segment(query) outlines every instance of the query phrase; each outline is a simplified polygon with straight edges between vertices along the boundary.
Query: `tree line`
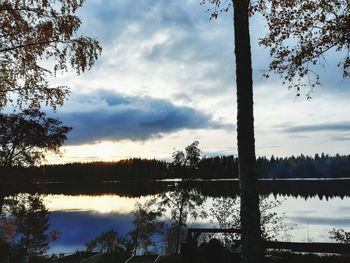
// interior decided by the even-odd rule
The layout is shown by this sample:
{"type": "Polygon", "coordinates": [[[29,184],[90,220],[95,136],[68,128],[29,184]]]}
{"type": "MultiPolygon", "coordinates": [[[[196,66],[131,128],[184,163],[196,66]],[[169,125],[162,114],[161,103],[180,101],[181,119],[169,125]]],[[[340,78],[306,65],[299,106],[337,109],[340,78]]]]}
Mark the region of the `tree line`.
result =
{"type": "MultiPolygon", "coordinates": [[[[101,162],[73,163],[54,165],[46,165],[38,167],[29,167],[25,168],[21,167],[13,168],[11,173],[13,173],[12,180],[20,179],[22,181],[67,182],[94,182],[128,180],[155,180],[181,178],[186,179],[221,179],[238,178],[238,160],[236,156],[231,155],[229,156],[203,157],[192,167],[185,164],[178,163],[176,159],[172,162],[168,162],[163,160],[149,159],[133,158],[122,160],[115,162],[101,162]]],[[[350,176],[350,155],[339,155],[331,156],[323,153],[312,156],[301,155],[282,158],[271,156],[270,158],[262,157],[257,158],[257,169],[260,178],[337,178],[350,176]]]]}

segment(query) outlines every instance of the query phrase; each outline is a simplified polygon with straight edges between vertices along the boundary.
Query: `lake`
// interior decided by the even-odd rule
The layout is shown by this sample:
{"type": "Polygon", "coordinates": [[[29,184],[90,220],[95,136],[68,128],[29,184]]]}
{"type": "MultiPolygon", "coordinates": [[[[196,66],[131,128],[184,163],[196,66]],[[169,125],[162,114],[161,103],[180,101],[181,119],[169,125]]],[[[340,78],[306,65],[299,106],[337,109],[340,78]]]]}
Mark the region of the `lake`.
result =
{"type": "MultiPolygon", "coordinates": [[[[73,194],[73,186],[56,185],[45,187],[46,190],[51,189],[51,193],[42,194],[44,201],[51,214],[50,221],[52,228],[61,230],[62,234],[59,240],[51,244],[50,253],[67,253],[85,249],[84,244],[97,236],[102,232],[115,228],[122,236],[132,229],[132,212],[134,208],[135,202],[144,202],[155,195],[160,189],[171,191],[174,185],[184,183],[178,182],[161,181],[163,182],[116,182],[105,184],[105,194],[101,185],[97,185],[92,193],[92,187],[87,186],[76,188],[77,194],[73,194]]],[[[284,222],[293,229],[281,234],[279,240],[292,241],[331,242],[328,232],[333,228],[343,228],[349,231],[350,227],[350,180],[346,179],[318,180],[290,180],[286,181],[278,180],[260,182],[262,194],[269,200],[281,200],[281,205],[274,210],[280,215],[285,214],[284,222]]],[[[189,182],[194,187],[198,187],[201,193],[208,197],[205,207],[208,211],[213,199],[220,196],[237,195],[237,181],[231,179],[230,181],[200,182],[189,182]]],[[[191,227],[206,226],[211,227],[208,219],[191,222],[191,227]]]]}

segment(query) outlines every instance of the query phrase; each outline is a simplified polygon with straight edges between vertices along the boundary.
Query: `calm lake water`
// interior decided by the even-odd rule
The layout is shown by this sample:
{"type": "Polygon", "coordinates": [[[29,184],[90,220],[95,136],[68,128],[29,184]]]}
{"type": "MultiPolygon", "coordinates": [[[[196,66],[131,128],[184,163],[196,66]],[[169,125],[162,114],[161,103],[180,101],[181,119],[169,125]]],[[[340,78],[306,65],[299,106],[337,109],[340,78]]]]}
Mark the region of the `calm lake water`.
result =
{"type": "MultiPolygon", "coordinates": [[[[141,195],[137,197],[127,197],[115,194],[76,195],[57,194],[42,195],[45,203],[51,214],[50,221],[52,228],[58,229],[62,231],[61,239],[51,244],[50,252],[59,253],[66,253],[84,249],[84,244],[97,236],[102,232],[107,231],[114,227],[122,236],[132,229],[131,223],[133,218],[131,213],[134,208],[135,202],[144,202],[154,196],[146,195],[141,195]]],[[[348,195],[341,190],[340,196],[335,195],[336,190],[332,190],[331,195],[317,194],[317,190],[311,195],[303,195],[296,193],[285,193],[281,194],[277,193],[266,194],[267,199],[272,200],[279,199],[282,203],[275,211],[280,215],[285,214],[285,223],[293,229],[281,234],[280,240],[292,241],[331,242],[328,232],[333,228],[343,228],[348,231],[350,230],[350,188],[348,195]]],[[[211,227],[208,218],[200,221],[192,222],[191,227],[206,226],[211,227]]],[[[213,197],[208,197],[206,204],[206,209],[209,209],[213,197]]],[[[297,193],[299,189],[295,189],[297,193]]]]}

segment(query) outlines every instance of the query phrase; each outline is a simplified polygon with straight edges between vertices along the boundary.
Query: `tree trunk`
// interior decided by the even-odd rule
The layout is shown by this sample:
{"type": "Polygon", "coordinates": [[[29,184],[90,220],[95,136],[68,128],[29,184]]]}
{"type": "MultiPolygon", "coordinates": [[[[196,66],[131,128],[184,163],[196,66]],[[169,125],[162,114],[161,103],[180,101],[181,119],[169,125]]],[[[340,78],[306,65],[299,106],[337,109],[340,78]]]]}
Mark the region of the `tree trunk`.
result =
{"type": "MultiPolygon", "coordinates": [[[[3,212],[3,208],[5,200],[6,194],[5,190],[5,186],[7,182],[7,177],[9,168],[5,167],[2,167],[0,171],[2,172],[2,175],[0,177],[0,216],[1,216],[3,212]]],[[[0,235],[1,237],[1,232],[0,235]]]]}
{"type": "Polygon", "coordinates": [[[176,254],[180,253],[179,252],[180,240],[181,229],[182,225],[182,221],[183,209],[185,201],[185,197],[183,197],[183,200],[182,198],[181,203],[179,215],[179,220],[177,228],[176,239],[176,254]]]}
{"type": "Polygon", "coordinates": [[[135,238],[134,243],[135,241],[134,256],[138,255],[137,254],[138,243],[139,227],[139,221],[137,221],[136,230],[135,238]]]}
{"type": "Polygon", "coordinates": [[[249,0],[233,0],[234,16],[235,50],[236,64],[237,107],[237,131],[240,189],[241,211],[242,258],[242,263],[257,263],[262,262],[263,256],[263,252],[261,238],[259,200],[258,186],[256,168],[254,129],[253,104],[252,64],[251,59],[249,28],[249,0]]]}

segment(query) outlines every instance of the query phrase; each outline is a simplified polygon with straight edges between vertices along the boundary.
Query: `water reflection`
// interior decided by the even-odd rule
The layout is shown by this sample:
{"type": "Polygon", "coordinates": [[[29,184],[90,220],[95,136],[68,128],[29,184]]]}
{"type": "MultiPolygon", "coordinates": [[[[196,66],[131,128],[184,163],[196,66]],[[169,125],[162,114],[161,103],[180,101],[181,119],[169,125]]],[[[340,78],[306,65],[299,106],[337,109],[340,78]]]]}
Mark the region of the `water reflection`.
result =
{"type": "Polygon", "coordinates": [[[19,195],[7,197],[3,200],[2,212],[0,215],[0,261],[20,262],[30,260],[33,262],[37,262],[43,258],[49,247],[49,243],[55,241],[59,238],[60,231],[54,228],[50,227],[49,219],[49,212],[43,202],[42,197],[37,194],[32,195],[28,194],[19,194],[19,195]]]}
{"type": "Polygon", "coordinates": [[[81,195],[77,196],[69,195],[62,195],[64,194],[55,195],[49,194],[51,195],[44,195],[43,198],[46,206],[49,207],[50,211],[92,211],[95,213],[111,213],[113,212],[124,213],[124,214],[132,212],[135,202],[135,201],[144,202],[149,198],[145,196],[138,198],[124,197],[117,195],[81,195]]]}
{"type": "MultiPolygon", "coordinates": [[[[36,192],[48,194],[79,195],[116,195],[134,198],[150,195],[155,195],[162,192],[172,191],[177,187],[192,188],[198,192],[205,196],[217,197],[226,196],[232,197],[238,195],[238,180],[212,181],[201,180],[185,181],[152,181],[146,180],[144,181],[131,181],[113,182],[91,183],[43,183],[20,185],[10,185],[6,188],[8,193],[16,193],[21,192],[34,193],[36,192]]],[[[271,193],[277,196],[288,196],[309,198],[316,197],[328,199],[334,197],[350,197],[350,180],[339,179],[327,180],[313,180],[304,179],[302,180],[259,180],[259,187],[261,195],[267,195],[271,193]]]]}
{"type": "MultiPolygon", "coordinates": [[[[62,230],[61,239],[56,242],[52,245],[51,251],[70,252],[80,249],[84,249],[84,244],[100,234],[113,228],[123,235],[132,229],[132,212],[134,205],[137,201],[145,202],[154,196],[148,196],[141,199],[137,198],[123,197],[116,195],[88,196],[75,196],[51,195],[43,197],[48,208],[52,211],[50,222],[53,227],[62,230]],[[99,204],[105,203],[106,206],[110,206],[109,210],[100,209],[99,204]],[[78,205],[84,203],[84,210],[78,205]],[[58,201],[62,197],[64,201],[58,201]]],[[[343,228],[348,229],[350,226],[350,218],[348,213],[350,209],[350,198],[344,198],[336,197],[327,201],[314,197],[306,199],[302,197],[277,197],[283,203],[270,212],[275,212],[279,214],[286,212],[285,223],[289,226],[293,227],[293,230],[282,234],[286,240],[297,241],[305,241],[330,242],[328,232],[333,228],[343,228]]],[[[201,226],[211,227],[210,218],[195,221],[195,223],[201,226]]],[[[208,198],[204,207],[208,211],[212,204],[213,198],[208,198]]],[[[267,195],[267,200],[275,200],[274,194],[267,195]]]]}
{"type": "MultiPolygon", "coordinates": [[[[292,241],[299,241],[306,242],[310,241],[321,242],[331,242],[328,232],[333,228],[343,228],[348,229],[350,226],[349,214],[348,212],[350,208],[350,197],[339,198],[341,197],[333,197],[332,199],[322,200],[317,196],[306,199],[303,197],[296,197],[291,196],[282,198],[284,199],[282,206],[278,209],[286,211],[286,223],[295,226],[293,231],[290,232],[292,241]]],[[[270,194],[269,198],[274,198],[274,196],[270,194]]]]}
{"type": "MultiPolygon", "coordinates": [[[[73,252],[77,249],[85,249],[84,243],[113,228],[123,235],[132,229],[132,213],[136,201],[143,203],[158,194],[170,192],[180,188],[194,189],[198,195],[208,197],[206,210],[208,211],[211,200],[217,197],[236,197],[238,193],[238,184],[237,180],[213,181],[199,181],[148,181],[110,182],[89,184],[65,183],[59,183],[27,185],[23,188],[18,189],[12,188],[7,188],[9,193],[20,192],[41,193],[46,206],[51,212],[50,221],[51,227],[62,231],[61,239],[52,244],[50,252],[73,252]]],[[[350,180],[336,179],[327,181],[303,180],[265,180],[259,182],[261,194],[272,200],[276,198],[283,201],[281,205],[276,212],[281,213],[286,212],[286,223],[295,229],[288,234],[288,239],[294,241],[306,241],[329,242],[328,233],[332,228],[345,228],[350,227],[350,218],[348,214],[350,210],[350,180]]],[[[195,221],[202,226],[210,226],[208,218],[195,221]]]]}
{"type": "MultiPolygon", "coordinates": [[[[101,213],[94,210],[88,211],[80,211],[74,210],[66,211],[55,211],[51,213],[50,223],[52,227],[59,229],[62,231],[61,238],[52,244],[50,251],[55,252],[67,253],[85,249],[85,244],[89,241],[95,238],[103,232],[105,232],[111,229],[116,229],[120,235],[124,235],[132,229],[132,221],[133,217],[131,213],[125,213],[113,212],[101,213]]],[[[83,199],[85,197],[79,197],[83,199]]]]}

